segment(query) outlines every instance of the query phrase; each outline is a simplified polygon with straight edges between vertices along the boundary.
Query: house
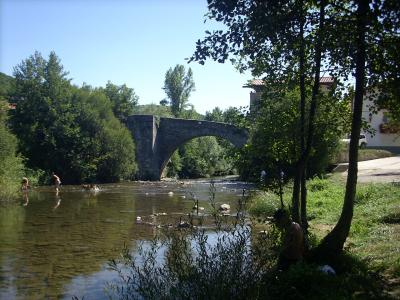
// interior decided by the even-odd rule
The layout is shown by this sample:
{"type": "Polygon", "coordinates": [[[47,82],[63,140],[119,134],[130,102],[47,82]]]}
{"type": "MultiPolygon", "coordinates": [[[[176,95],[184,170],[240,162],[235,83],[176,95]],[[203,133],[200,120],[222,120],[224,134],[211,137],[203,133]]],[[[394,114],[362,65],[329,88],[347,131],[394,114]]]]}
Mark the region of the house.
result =
{"type": "MultiPolygon", "coordinates": [[[[383,149],[388,150],[394,153],[400,153],[400,125],[394,125],[390,123],[387,109],[379,109],[376,114],[372,114],[370,109],[373,105],[373,98],[369,97],[368,92],[363,103],[362,117],[369,125],[373,129],[373,133],[366,133],[367,141],[367,148],[383,149]]],[[[264,81],[259,79],[254,79],[242,87],[247,88],[251,88],[250,97],[250,112],[254,112],[257,111],[257,107],[260,103],[264,85],[264,81]]],[[[327,93],[334,83],[334,79],[331,77],[321,77],[320,80],[321,91],[327,93]]]]}
{"type": "Polygon", "coordinates": [[[371,108],[373,107],[373,96],[372,98],[368,92],[367,93],[363,103],[362,116],[363,120],[367,122],[369,126],[373,129],[373,133],[366,133],[368,144],[368,148],[383,149],[388,150],[394,153],[400,153],[400,128],[399,124],[394,124],[390,122],[389,111],[386,109],[379,109],[376,114],[371,112],[371,108]]]}
{"type": "MultiPolygon", "coordinates": [[[[258,106],[261,100],[262,92],[263,94],[264,81],[260,79],[256,79],[252,80],[247,84],[242,87],[247,88],[251,88],[252,90],[250,93],[250,112],[253,112],[257,110],[257,106],[258,106]]],[[[321,77],[320,80],[320,87],[322,92],[328,92],[331,87],[334,83],[334,81],[333,77],[326,76],[328,77],[321,77]]]]}

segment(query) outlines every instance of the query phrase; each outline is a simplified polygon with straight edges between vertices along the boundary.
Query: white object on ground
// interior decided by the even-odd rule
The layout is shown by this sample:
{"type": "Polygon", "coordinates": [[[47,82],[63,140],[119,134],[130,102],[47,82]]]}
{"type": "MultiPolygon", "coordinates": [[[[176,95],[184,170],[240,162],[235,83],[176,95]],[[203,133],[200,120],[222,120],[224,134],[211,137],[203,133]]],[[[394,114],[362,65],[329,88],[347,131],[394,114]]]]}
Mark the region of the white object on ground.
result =
{"type": "Polygon", "coordinates": [[[324,266],[319,266],[318,269],[319,270],[324,273],[330,275],[336,275],[336,272],[335,271],[331,266],[327,265],[322,265],[324,266]]]}

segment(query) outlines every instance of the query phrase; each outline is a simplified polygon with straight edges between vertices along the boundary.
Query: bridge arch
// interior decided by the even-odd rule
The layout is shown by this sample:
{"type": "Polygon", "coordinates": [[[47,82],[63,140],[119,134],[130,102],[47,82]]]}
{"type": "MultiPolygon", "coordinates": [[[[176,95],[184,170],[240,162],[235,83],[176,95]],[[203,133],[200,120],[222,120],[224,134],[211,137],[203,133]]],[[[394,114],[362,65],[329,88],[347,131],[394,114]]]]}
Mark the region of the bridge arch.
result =
{"type": "Polygon", "coordinates": [[[205,136],[215,136],[223,138],[229,141],[237,147],[242,147],[246,142],[248,137],[248,133],[245,129],[239,128],[230,124],[199,120],[192,120],[156,117],[151,115],[133,115],[128,118],[127,125],[134,137],[136,145],[136,157],[139,168],[139,179],[146,180],[160,180],[161,173],[173,152],[181,145],[194,138],[205,136]]]}

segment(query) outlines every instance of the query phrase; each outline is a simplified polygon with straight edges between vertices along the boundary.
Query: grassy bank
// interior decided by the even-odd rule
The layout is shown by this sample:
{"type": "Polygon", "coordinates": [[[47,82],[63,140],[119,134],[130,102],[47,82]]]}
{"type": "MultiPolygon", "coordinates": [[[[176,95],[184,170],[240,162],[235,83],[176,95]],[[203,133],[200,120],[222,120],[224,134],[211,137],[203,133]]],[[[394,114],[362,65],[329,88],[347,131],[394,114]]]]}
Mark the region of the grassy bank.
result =
{"type": "MultiPolygon", "coordinates": [[[[399,217],[400,187],[389,184],[359,185],[352,229],[346,245],[346,251],[336,263],[332,265],[336,271],[336,275],[331,275],[321,272],[318,265],[303,263],[297,264],[285,272],[277,270],[276,265],[282,238],[274,225],[263,221],[268,219],[279,205],[279,198],[272,193],[258,192],[249,199],[249,211],[253,217],[251,223],[243,214],[239,214],[241,222],[233,226],[224,223],[227,219],[215,213],[217,226],[211,230],[187,226],[183,229],[171,229],[158,232],[157,238],[150,242],[140,245],[137,253],[126,249],[119,260],[110,262],[110,268],[119,273],[119,280],[110,283],[110,292],[118,299],[290,299],[394,299],[398,298],[399,254],[400,243],[399,232],[399,217]]],[[[344,189],[344,183],[340,176],[334,176],[328,179],[315,179],[309,182],[309,215],[312,235],[311,244],[315,245],[334,225],[339,216],[342,204],[344,189]]],[[[290,199],[290,188],[286,188],[284,193],[286,204],[290,199]]],[[[215,189],[210,188],[211,194],[210,199],[214,199],[215,189]]]]}
{"type": "MultiPolygon", "coordinates": [[[[369,274],[373,273],[383,277],[389,285],[387,289],[394,290],[400,283],[398,279],[400,275],[400,186],[392,183],[385,184],[358,184],[356,202],[351,230],[345,245],[346,253],[356,261],[362,264],[369,274]]],[[[308,181],[308,214],[311,233],[315,236],[317,241],[326,235],[336,223],[340,214],[344,197],[345,183],[341,176],[335,175],[327,179],[316,179],[308,181]]],[[[279,204],[279,200],[275,195],[268,193],[262,193],[254,196],[249,209],[250,213],[260,221],[272,213],[279,204]]],[[[291,194],[288,188],[285,194],[285,202],[289,204],[291,194]]]]}

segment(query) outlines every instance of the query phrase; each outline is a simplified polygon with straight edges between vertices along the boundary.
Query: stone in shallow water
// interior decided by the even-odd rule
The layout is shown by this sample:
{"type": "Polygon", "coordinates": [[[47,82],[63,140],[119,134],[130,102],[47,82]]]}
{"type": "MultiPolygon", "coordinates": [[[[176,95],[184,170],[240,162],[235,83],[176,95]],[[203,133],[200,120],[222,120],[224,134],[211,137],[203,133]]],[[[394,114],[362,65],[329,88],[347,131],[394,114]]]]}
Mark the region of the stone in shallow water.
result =
{"type": "Polygon", "coordinates": [[[219,208],[220,211],[229,211],[231,207],[230,206],[229,204],[221,204],[219,208]]]}

